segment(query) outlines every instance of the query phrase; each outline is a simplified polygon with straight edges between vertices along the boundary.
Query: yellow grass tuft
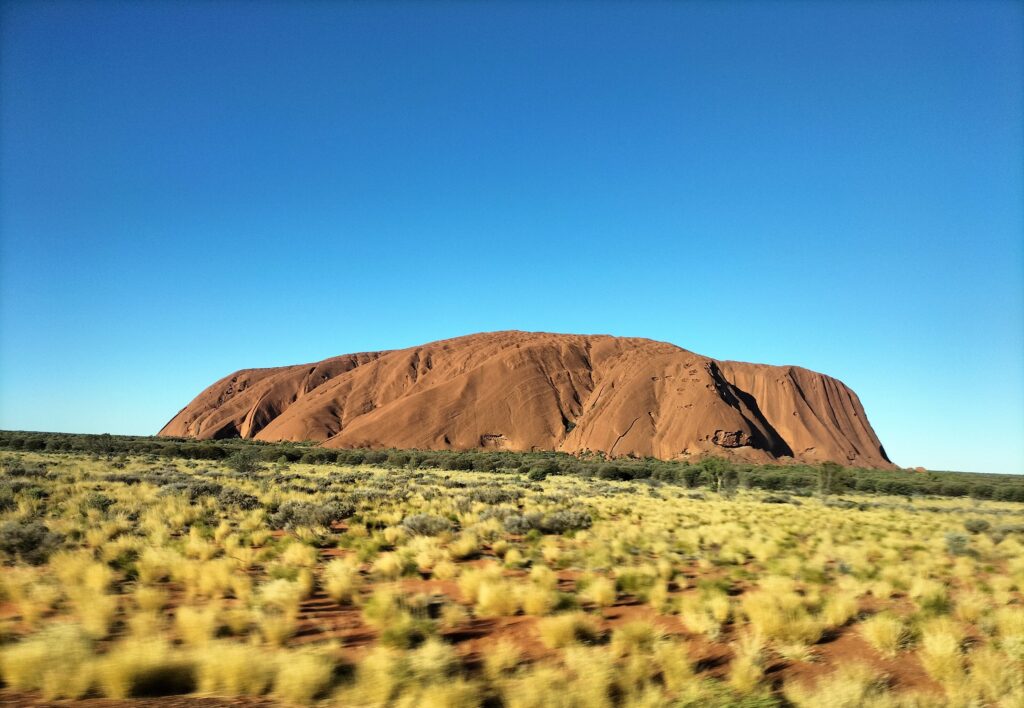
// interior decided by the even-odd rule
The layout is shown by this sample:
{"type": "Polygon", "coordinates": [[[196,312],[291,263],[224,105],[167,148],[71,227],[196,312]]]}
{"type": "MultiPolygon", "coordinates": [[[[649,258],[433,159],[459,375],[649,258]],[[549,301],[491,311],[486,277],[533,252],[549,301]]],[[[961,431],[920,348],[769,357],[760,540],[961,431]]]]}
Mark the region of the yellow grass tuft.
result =
{"type": "Polygon", "coordinates": [[[216,694],[228,696],[261,695],[267,691],[275,675],[275,666],[273,658],[261,649],[250,645],[231,642],[217,642],[209,644],[193,654],[196,664],[197,688],[199,692],[216,694]]]}
{"type": "Polygon", "coordinates": [[[328,563],[324,570],[323,583],[326,594],[334,601],[340,603],[350,603],[361,585],[361,577],[356,565],[346,559],[336,558],[328,563]]]}
{"type": "Polygon", "coordinates": [[[583,613],[576,612],[554,616],[540,620],[537,625],[539,635],[543,644],[550,648],[561,648],[576,643],[593,643],[599,635],[599,631],[596,621],[591,617],[583,613]]]}
{"type": "MultiPolygon", "coordinates": [[[[519,594],[513,584],[502,580],[485,579],[478,588],[475,612],[478,617],[486,617],[509,616],[516,614],[520,607],[519,594]]],[[[536,607],[542,604],[542,599],[535,597],[530,599],[536,607]]]]}
{"type": "Polygon", "coordinates": [[[963,670],[962,643],[963,639],[962,633],[950,620],[944,618],[930,621],[922,628],[919,657],[927,673],[942,684],[954,682],[960,678],[963,670]]]}
{"type": "Polygon", "coordinates": [[[286,703],[297,704],[308,704],[328,690],[331,684],[334,672],[334,662],[325,656],[313,652],[295,651],[278,657],[277,673],[274,679],[273,694],[286,703]]]}
{"type": "Polygon", "coordinates": [[[742,695],[748,695],[756,691],[761,685],[764,675],[764,639],[757,634],[749,633],[740,637],[732,646],[734,657],[729,667],[728,682],[733,689],[742,695]]]}
{"type": "Polygon", "coordinates": [[[500,640],[484,649],[483,666],[483,672],[487,679],[493,682],[508,676],[518,667],[522,659],[522,652],[516,644],[508,640],[500,640]]]}
{"type": "Polygon", "coordinates": [[[203,608],[184,606],[178,607],[175,614],[175,627],[179,638],[186,644],[196,647],[202,647],[213,639],[219,626],[220,607],[214,603],[203,608]]]}
{"type": "Polygon", "coordinates": [[[45,699],[70,698],[80,698],[89,691],[93,679],[92,664],[92,646],[85,633],[73,625],[55,625],[29,639],[5,648],[0,654],[0,672],[6,685],[18,691],[39,690],[45,699]]]}
{"type": "Polygon", "coordinates": [[[887,613],[881,613],[873,616],[859,625],[860,632],[871,646],[886,656],[894,657],[907,641],[909,635],[906,626],[899,618],[887,613]]]}
{"type": "Polygon", "coordinates": [[[900,705],[892,703],[878,703],[884,696],[886,689],[886,683],[873,668],[863,664],[854,663],[841,666],[833,673],[810,685],[796,681],[788,682],[784,688],[784,695],[796,708],[818,708],[825,706],[832,708],[858,708],[875,705],[900,705]]]}
{"type": "Polygon", "coordinates": [[[596,577],[591,580],[580,594],[580,596],[584,601],[592,603],[600,608],[608,607],[614,604],[617,596],[615,581],[604,577],[596,577]]]}
{"type": "Polygon", "coordinates": [[[190,692],[194,686],[194,665],[185,654],[173,648],[162,639],[124,640],[96,662],[96,679],[101,692],[106,698],[123,699],[138,695],[168,695],[190,692]]]}

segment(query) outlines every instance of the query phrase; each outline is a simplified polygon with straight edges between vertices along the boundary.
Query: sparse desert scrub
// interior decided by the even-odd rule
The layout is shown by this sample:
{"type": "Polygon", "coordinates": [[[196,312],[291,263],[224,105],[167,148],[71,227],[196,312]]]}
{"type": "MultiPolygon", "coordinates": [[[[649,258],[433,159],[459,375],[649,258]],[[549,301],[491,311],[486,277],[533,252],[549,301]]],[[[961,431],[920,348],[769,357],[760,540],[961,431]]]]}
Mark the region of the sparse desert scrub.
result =
{"type": "Polygon", "coordinates": [[[557,575],[554,570],[547,566],[542,564],[535,564],[530,568],[529,578],[532,583],[538,586],[550,589],[554,589],[557,585],[557,575]]]}
{"type": "Polygon", "coordinates": [[[178,607],[175,616],[175,627],[177,635],[185,644],[195,647],[202,647],[209,643],[214,637],[220,624],[221,607],[214,603],[201,608],[186,606],[178,607]]]}
{"type": "Polygon", "coordinates": [[[641,566],[622,567],[615,570],[615,579],[616,589],[620,592],[635,595],[645,600],[647,592],[655,583],[659,577],[657,567],[645,565],[641,566]]]}
{"type": "Polygon", "coordinates": [[[269,644],[277,646],[283,645],[294,632],[297,626],[297,617],[300,603],[305,594],[305,590],[300,583],[278,578],[269,582],[259,588],[258,597],[259,612],[258,625],[265,641],[269,644]]]}
{"type": "Polygon", "coordinates": [[[258,647],[248,644],[224,641],[208,644],[193,655],[196,663],[196,674],[197,688],[200,692],[229,696],[259,696],[266,692],[274,679],[276,666],[273,655],[258,647]]]}
{"type": "Polygon", "coordinates": [[[692,661],[685,645],[675,641],[660,642],[655,648],[652,657],[660,672],[661,679],[667,690],[674,694],[681,696],[694,682],[695,674],[692,661]]]}
{"type": "Polygon", "coordinates": [[[527,589],[525,594],[517,592],[516,586],[508,581],[493,579],[484,579],[477,589],[477,598],[474,610],[476,615],[480,617],[493,617],[514,615],[521,608],[521,596],[530,601],[535,614],[541,614],[549,608],[545,601],[550,591],[546,591],[541,588],[527,589]]]}
{"type": "Polygon", "coordinates": [[[17,690],[39,690],[45,699],[70,698],[79,698],[85,695],[91,687],[93,679],[92,663],[93,659],[93,649],[87,635],[76,626],[64,624],[47,628],[29,640],[6,648],[0,653],[0,673],[6,685],[17,690]]]}
{"type": "MultiPolygon", "coordinates": [[[[560,599],[558,592],[533,583],[520,587],[518,594],[519,605],[525,614],[539,616],[548,615],[558,604],[560,599]]],[[[510,586],[510,591],[514,591],[515,586],[510,586]]]]}
{"type": "Polygon", "coordinates": [[[101,639],[107,636],[118,610],[118,598],[104,593],[98,594],[90,594],[85,588],[76,588],[70,595],[71,601],[75,607],[75,611],[80,623],[82,630],[94,639],[101,639]]]}
{"type": "Polygon", "coordinates": [[[310,568],[316,564],[318,557],[317,549],[304,543],[298,542],[294,542],[287,546],[278,558],[279,562],[286,566],[293,567],[310,568]]]}
{"type": "Polygon", "coordinates": [[[729,669],[728,681],[731,687],[742,695],[748,695],[754,693],[761,685],[764,675],[765,652],[764,639],[757,633],[747,633],[740,637],[732,646],[734,656],[729,669]]]}
{"type": "Polygon", "coordinates": [[[439,580],[449,580],[458,576],[459,572],[458,566],[454,563],[447,559],[443,559],[434,564],[432,571],[432,577],[439,580]]]}
{"type": "Polygon", "coordinates": [[[821,617],[825,625],[830,628],[836,628],[845,625],[858,613],[858,601],[852,593],[835,593],[825,603],[821,613],[821,617]]]}
{"type": "Polygon", "coordinates": [[[436,631],[435,623],[427,617],[423,607],[391,588],[380,587],[365,602],[362,608],[362,614],[365,622],[379,631],[379,641],[382,645],[404,649],[417,645],[436,631]]]}
{"type": "Polygon", "coordinates": [[[678,612],[685,625],[692,631],[706,635],[714,640],[718,637],[723,625],[729,618],[731,614],[731,604],[727,596],[720,591],[686,593],[679,597],[678,606],[678,612]]]}
{"type": "Polygon", "coordinates": [[[915,602],[922,612],[935,615],[946,614],[950,609],[951,605],[947,587],[935,580],[924,578],[919,578],[911,584],[908,594],[915,602]]]}
{"type": "Polygon", "coordinates": [[[795,681],[789,682],[785,685],[784,694],[786,698],[799,708],[818,708],[825,705],[836,708],[858,708],[875,705],[893,705],[884,702],[887,682],[871,667],[865,664],[854,663],[839,667],[835,672],[818,680],[810,685],[795,681]]]}
{"type": "Polygon", "coordinates": [[[550,648],[561,648],[576,643],[591,643],[597,640],[600,634],[597,622],[591,617],[583,613],[575,612],[545,618],[539,621],[537,627],[540,638],[544,645],[550,648]]]}
{"type": "Polygon", "coordinates": [[[473,603],[477,602],[481,586],[486,582],[498,582],[503,576],[501,567],[495,564],[491,564],[475,568],[468,569],[460,574],[458,581],[458,587],[463,598],[467,602],[473,603]]]}
{"type": "Polygon", "coordinates": [[[962,644],[963,640],[962,631],[949,619],[943,618],[928,622],[922,629],[921,634],[919,657],[923,666],[930,676],[941,683],[950,683],[960,678],[963,668],[962,644]]]}
{"type": "Polygon", "coordinates": [[[479,540],[473,533],[465,533],[449,545],[448,550],[452,557],[459,560],[466,559],[476,554],[479,549],[479,540]]]}
{"type": "Polygon", "coordinates": [[[811,614],[803,597],[790,587],[780,583],[778,587],[758,591],[744,595],[741,604],[748,621],[753,630],[767,639],[774,640],[780,650],[796,653],[818,641],[824,629],[824,624],[820,618],[811,614]]]}
{"type": "Polygon", "coordinates": [[[997,636],[997,641],[1002,650],[1018,661],[1024,660],[1024,609],[1017,607],[1005,607],[995,611],[993,618],[993,629],[997,636]]]}
{"type": "Polygon", "coordinates": [[[340,695],[347,705],[369,705],[426,706],[434,708],[472,706],[479,706],[479,688],[459,675],[459,665],[451,647],[433,638],[412,652],[401,652],[393,649],[377,648],[357,666],[355,684],[343,690],[340,695]]]}
{"type": "Polygon", "coordinates": [[[882,655],[924,668],[946,691],[939,701],[955,705],[1014,705],[1023,690],[1017,663],[1024,658],[1024,617],[1018,588],[1024,583],[1024,505],[1006,502],[852,495],[826,500],[742,490],[725,499],[666,481],[651,486],[627,480],[548,473],[540,483],[517,472],[397,467],[265,463],[243,479],[228,477],[217,461],[179,460],[173,466],[138,456],[119,461],[53,453],[18,453],[23,466],[46,461],[46,476],[0,477],[0,525],[36,519],[59,541],[43,559],[4,552],[0,591],[5,613],[0,619],[0,668],[9,692],[39,691],[50,697],[200,694],[268,697],[272,701],[402,706],[551,705],[553,695],[574,706],[655,705],[820,704],[890,706],[927,706],[926,697],[905,694],[896,671],[891,682],[864,682],[819,636],[858,633],[882,655]],[[969,534],[969,554],[950,554],[943,536],[948,532],[969,534]],[[814,682],[792,682],[787,673],[815,661],[814,682]],[[962,524],[970,518],[991,519],[991,529],[971,535],[962,524]],[[358,657],[351,671],[339,666],[338,642],[358,657]],[[462,664],[467,640],[481,652],[462,664]],[[708,657],[724,657],[725,664],[708,669],[708,657]],[[343,524],[317,522],[344,514],[343,524]],[[697,632],[691,654],[684,639],[697,632]],[[875,614],[860,620],[858,605],[875,614]],[[49,630],[65,632],[55,643],[49,630]]]}
{"type": "Polygon", "coordinates": [[[292,651],[287,654],[279,655],[273,686],[273,694],[287,704],[306,704],[327,691],[331,684],[335,666],[334,662],[324,655],[311,651],[292,651]]]}
{"type": "Polygon", "coordinates": [[[119,643],[95,662],[96,683],[103,695],[109,698],[122,699],[140,695],[164,695],[189,692],[195,688],[195,674],[193,662],[187,654],[173,648],[166,640],[159,639],[127,640],[119,643]]]}
{"type": "Polygon", "coordinates": [[[16,606],[22,622],[33,629],[42,617],[51,611],[62,595],[61,589],[56,585],[45,581],[41,573],[35,568],[10,568],[1,578],[3,595],[16,606]]]}
{"type": "Polygon", "coordinates": [[[511,568],[517,568],[522,566],[525,562],[525,558],[519,549],[515,548],[508,548],[502,555],[503,561],[505,566],[511,568]]]}
{"type": "Polygon", "coordinates": [[[457,603],[451,602],[446,602],[443,606],[439,616],[439,625],[442,629],[447,630],[454,629],[464,624],[470,615],[463,606],[457,603]]]}
{"type": "Polygon", "coordinates": [[[873,616],[861,623],[858,628],[868,643],[884,655],[891,657],[896,655],[909,639],[909,634],[907,626],[900,618],[888,613],[881,613],[873,616]]]}
{"type": "Polygon", "coordinates": [[[955,599],[954,608],[954,615],[958,620],[968,623],[978,623],[989,608],[989,603],[983,593],[976,590],[969,590],[960,593],[955,599]]]}
{"type": "Polygon", "coordinates": [[[373,574],[384,580],[393,580],[402,576],[415,570],[415,561],[405,553],[401,552],[387,552],[380,555],[372,564],[372,570],[373,574]]]}
{"type": "Polygon", "coordinates": [[[605,577],[598,576],[590,579],[583,590],[580,594],[581,599],[595,605],[599,608],[609,607],[615,603],[617,596],[615,582],[605,577]]]}
{"type": "Polygon", "coordinates": [[[144,585],[139,585],[134,592],[134,596],[136,607],[143,612],[155,612],[161,610],[166,606],[168,599],[168,592],[162,588],[148,587],[144,585]]]}
{"type": "MultiPolygon", "coordinates": [[[[500,686],[502,703],[510,708],[549,708],[552,696],[563,697],[572,695],[571,679],[566,670],[552,666],[542,665],[524,670],[513,679],[507,680],[500,686]]],[[[563,698],[563,706],[573,706],[572,698],[563,698]]]]}
{"type": "Polygon", "coordinates": [[[522,658],[522,651],[516,643],[502,639],[489,648],[484,654],[483,667],[485,677],[492,682],[505,678],[512,674],[519,665],[522,658]]]}
{"type": "Polygon", "coordinates": [[[407,653],[395,649],[381,646],[374,649],[357,665],[355,684],[341,693],[341,705],[385,706],[391,702],[411,679],[412,674],[407,653]]]}
{"type": "Polygon", "coordinates": [[[672,609],[669,599],[669,592],[667,583],[664,581],[659,581],[647,592],[647,603],[655,613],[662,614],[668,612],[672,609]]]}
{"type": "Polygon", "coordinates": [[[357,565],[346,559],[334,558],[326,565],[323,575],[323,583],[326,594],[334,601],[340,603],[351,602],[361,583],[361,577],[357,565]]]}
{"type": "Polygon", "coordinates": [[[649,621],[635,620],[615,629],[612,633],[609,648],[612,654],[616,656],[626,656],[634,654],[647,654],[653,652],[654,648],[664,639],[664,633],[649,621]]]}

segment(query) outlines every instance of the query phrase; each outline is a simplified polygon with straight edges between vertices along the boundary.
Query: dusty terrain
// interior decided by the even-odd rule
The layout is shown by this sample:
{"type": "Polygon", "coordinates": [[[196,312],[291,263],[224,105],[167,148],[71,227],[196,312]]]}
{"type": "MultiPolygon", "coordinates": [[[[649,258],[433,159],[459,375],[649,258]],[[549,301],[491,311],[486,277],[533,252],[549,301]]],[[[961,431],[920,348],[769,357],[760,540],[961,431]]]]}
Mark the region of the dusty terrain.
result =
{"type": "Polygon", "coordinates": [[[371,448],[548,450],[668,459],[698,458],[706,454],[761,463],[775,460],[809,462],[833,461],[860,467],[892,467],[855,393],[836,379],[801,368],[714,360],[671,344],[644,339],[509,331],[465,336],[401,350],[346,355],[311,364],[237,371],[205,389],[161,430],[159,435],[208,439],[242,436],[267,441],[316,441],[335,448],[371,448]]]}
{"type": "Polygon", "coordinates": [[[1024,692],[1024,562],[1021,557],[1024,508],[1015,502],[880,496],[801,497],[741,489],[725,494],[674,484],[625,482],[559,475],[533,480],[512,468],[493,471],[268,463],[247,471],[190,460],[158,461],[140,455],[114,458],[52,453],[12,453],[0,459],[0,705],[54,705],[59,698],[94,705],[252,706],[290,704],[548,708],[554,695],[568,708],[654,705],[873,708],[1020,705],[1024,692]]]}

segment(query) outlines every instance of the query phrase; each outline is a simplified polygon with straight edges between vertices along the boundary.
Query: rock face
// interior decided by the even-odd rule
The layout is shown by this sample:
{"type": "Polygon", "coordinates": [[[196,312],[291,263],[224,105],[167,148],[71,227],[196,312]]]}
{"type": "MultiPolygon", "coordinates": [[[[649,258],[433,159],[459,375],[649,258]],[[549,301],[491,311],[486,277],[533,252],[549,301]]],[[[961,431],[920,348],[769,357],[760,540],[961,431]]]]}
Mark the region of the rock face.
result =
{"type": "Polygon", "coordinates": [[[788,461],[819,462],[828,460],[864,467],[892,467],[855,394],[838,380],[800,368],[713,360],[670,344],[645,339],[510,331],[465,336],[401,350],[345,355],[313,364],[237,371],[203,391],[159,432],[164,436],[204,438],[244,437],[267,441],[316,441],[333,448],[371,448],[551,450],[672,459],[695,459],[708,454],[754,462],[788,461]]]}

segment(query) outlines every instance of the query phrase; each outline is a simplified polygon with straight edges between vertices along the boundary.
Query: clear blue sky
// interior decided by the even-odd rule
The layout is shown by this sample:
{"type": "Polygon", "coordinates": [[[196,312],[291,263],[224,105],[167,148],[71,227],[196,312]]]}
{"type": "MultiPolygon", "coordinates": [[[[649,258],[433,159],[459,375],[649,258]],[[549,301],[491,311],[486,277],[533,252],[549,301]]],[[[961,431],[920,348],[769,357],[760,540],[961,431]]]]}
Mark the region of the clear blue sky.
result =
{"type": "Polygon", "coordinates": [[[806,366],[839,377],[858,392],[891,458],[904,466],[1024,473],[1024,4],[1007,2],[424,3],[7,2],[0,24],[0,428],[152,434],[205,385],[237,368],[306,362],[346,352],[401,347],[482,330],[516,329],[646,336],[721,358],[806,366]]]}

